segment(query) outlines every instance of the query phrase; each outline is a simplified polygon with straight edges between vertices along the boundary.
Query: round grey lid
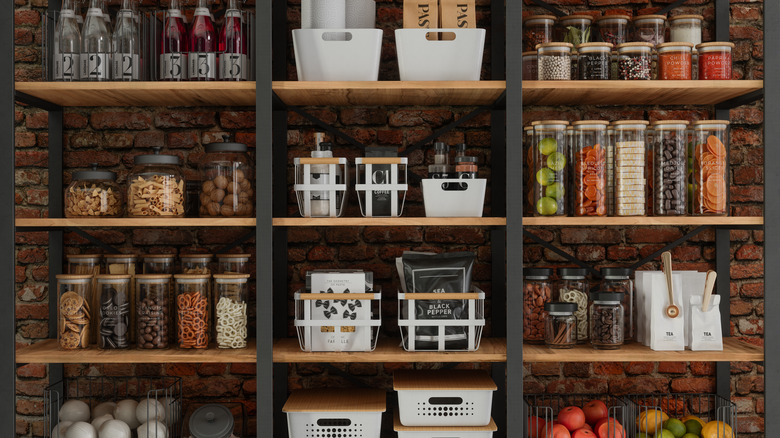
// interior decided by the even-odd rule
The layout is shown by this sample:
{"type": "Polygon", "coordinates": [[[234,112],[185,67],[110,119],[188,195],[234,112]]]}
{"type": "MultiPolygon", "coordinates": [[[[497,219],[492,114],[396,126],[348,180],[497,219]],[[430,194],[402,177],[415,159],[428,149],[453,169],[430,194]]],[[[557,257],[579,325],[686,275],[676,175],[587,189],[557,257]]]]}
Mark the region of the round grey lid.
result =
{"type": "Polygon", "coordinates": [[[90,166],[92,170],[82,171],[78,171],[73,173],[73,180],[107,180],[116,181],[116,173],[112,171],[98,170],[98,163],[91,163],[90,166]]]}
{"type": "Polygon", "coordinates": [[[157,147],[153,148],[154,152],[153,154],[141,155],[134,157],[134,164],[164,164],[179,165],[180,161],[178,156],[172,155],[160,154],[161,148],[157,147]]]}
{"type": "Polygon", "coordinates": [[[225,406],[218,404],[207,404],[194,411],[189,420],[189,427],[191,435],[195,438],[228,438],[232,434],[234,426],[234,417],[230,410],[225,406]]]}
{"type": "Polygon", "coordinates": [[[205,146],[205,153],[224,152],[247,152],[248,149],[246,144],[231,142],[221,142],[217,143],[212,143],[205,146]]]}

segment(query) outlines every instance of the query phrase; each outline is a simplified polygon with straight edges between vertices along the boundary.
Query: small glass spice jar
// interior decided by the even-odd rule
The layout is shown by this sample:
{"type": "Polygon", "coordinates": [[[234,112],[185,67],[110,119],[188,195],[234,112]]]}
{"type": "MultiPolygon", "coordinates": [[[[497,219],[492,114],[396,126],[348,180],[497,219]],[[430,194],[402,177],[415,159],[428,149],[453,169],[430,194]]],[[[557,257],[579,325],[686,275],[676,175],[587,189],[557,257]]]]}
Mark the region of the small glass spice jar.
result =
{"type": "Polygon", "coordinates": [[[211,294],[210,289],[210,275],[188,274],[179,274],[174,276],[176,286],[177,336],[179,348],[190,349],[194,348],[203,349],[208,347],[210,332],[211,316],[210,318],[211,307],[209,303],[211,294]]]}
{"type": "Polygon", "coordinates": [[[249,254],[216,254],[217,262],[216,274],[249,274],[249,266],[248,266],[251,255],[249,254]]]}
{"type": "Polygon", "coordinates": [[[544,305],[553,300],[553,285],[550,278],[552,274],[552,269],[546,268],[524,268],[523,272],[524,276],[523,307],[523,340],[526,342],[540,344],[545,341],[544,305]]]}
{"type": "Polygon", "coordinates": [[[684,120],[664,120],[653,123],[654,151],[654,162],[653,193],[654,197],[653,214],[657,216],[683,215],[687,213],[687,158],[688,128],[689,122],[684,120]]]}
{"type": "Polygon", "coordinates": [[[521,53],[522,55],[522,81],[537,80],[538,78],[538,63],[537,54],[536,50],[521,53]]]}
{"type": "Polygon", "coordinates": [[[213,257],[212,254],[187,254],[180,256],[181,262],[181,273],[186,274],[210,274],[211,272],[210,265],[213,257]]]}
{"type": "Polygon", "coordinates": [[[585,342],[588,338],[589,331],[588,322],[588,302],[589,284],[586,275],[586,270],[582,268],[560,268],[558,271],[559,280],[557,290],[559,302],[572,303],[578,307],[574,311],[574,315],[577,319],[577,342],[585,342]]]}
{"type": "Polygon", "coordinates": [[[455,168],[456,172],[457,178],[466,179],[476,179],[478,175],[478,157],[470,156],[462,156],[457,159],[455,168]]]}
{"type": "Polygon", "coordinates": [[[577,318],[574,314],[578,307],[577,304],[560,302],[545,303],[544,308],[546,312],[545,321],[545,344],[550,348],[558,349],[573,348],[577,343],[577,337],[578,325],[577,318]]]}
{"type": "Polygon", "coordinates": [[[136,156],[134,160],[135,165],[128,177],[127,201],[128,217],[185,217],[185,180],[180,167],[180,161],[179,156],[160,154],[161,148],[156,147],[153,154],[141,155],[136,156]]]}
{"type": "Polygon", "coordinates": [[[665,41],[666,15],[640,15],[633,18],[634,34],[634,41],[650,43],[654,45],[663,44],[665,41]]]}
{"type": "Polygon", "coordinates": [[[635,318],[636,306],[634,306],[634,284],[631,278],[632,270],[628,268],[601,268],[602,279],[601,288],[601,292],[612,292],[621,294],[619,297],[624,309],[624,339],[627,340],[633,339],[635,331],[635,318]]]}
{"type": "Polygon", "coordinates": [[[661,44],[657,46],[658,61],[657,64],[657,78],[660,80],[690,80],[692,77],[692,52],[693,44],[685,42],[671,42],[661,44]]]}
{"type": "Polygon", "coordinates": [[[652,54],[653,45],[649,43],[634,42],[622,44],[617,47],[618,51],[618,78],[622,80],[651,80],[652,54]]]}
{"type": "Polygon", "coordinates": [[[534,174],[535,178],[534,187],[535,216],[566,216],[568,207],[566,192],[569,169],[567,128],[569,122],[557,120],[545,120],[534,126],[534,174]]]}
{"type": "Polygon", "coordinates": [[[65,217],[69,218],[76,217],[121,217],[124,212],[121,187],[116,182],[116,172],[98,170],[98,163],[92,163],[92,170],[74,172],[72,181],[67,188],[65,194],[65,217]]]}
{"type": "Polygon", "coordinates": [[[624,311],[621,301],[621,295],[617,293],[603,292],[591,293],[590,318],[590,340],[593,348],[606,350],[619,349],[624,342],[624,311]]]}
{"type": "Polygon", "coordinates": [[[171,254],[151,254],[143,256],[143,274],[174,274],[174,266],[175,256],[171,254]]]}
{"type": "Polygon", "coordinates": [[[688,42],[697,45],[702,43],[702,30],[703,16],[699,15],[677,15],[669,18],[670,26],[670,42],[688,42]]]}
{"type": "Polygon", "coordinates": [[[523,19],[523,52],[535,50],[536,46],[540,44],[552,42],[554,38],[555,25],[557,18],[551,15],[532,15],[523,19]]]}
{"type": "Polygon", "coordinates": [[[607,121],[588,120],[574,122],[574,135],[571,143],[572,159],[572,173],[574,185],[574,215],[579,216],[607,216],[606,175],[606,152],[605,148],[607,121]]]}
{"type": "Polygon", "coordinates": [[[559,24],[560,34],[556,41],[561,41],[577,45],[591,42],[591,30],[593,18],[588,15],[571,15],[559,18],[559,24]]]}
{"type": "Polygon", "coordinates": [[[213,143],[205,146],[205,154],[201,160],[199,167],[200,176],[202,181],[200,196],[200,215],[204,217],[251,217],[254,212],[254,190],[253,186],[254,172],[247,151],[247,145],[239,143],[226,142],[220,143],[213,143]]]}
{"type": "Polygon", "coordinates": [[[536,46],[538,54],[538,80],[571,80],[571,54],[573,45],[568,43],[544,43],[536,46]]]}
{"type": "Polygon", "coordinates": [[[248,289],[249,274],[214,274],[216,303],[215,307],[216,335],[217,348],[245,348],[247,344],[247,311],[248,289]]]}
{"type": "Polygon", "coordinates": [[[124,349],[129,347],[131,310],[131,302],[130,275],[111,275],[107,274],[97,276],[97,295],[98,301],[97,328],[97,345],[99,349],[124,349]]]}
{"type": "Polygon", "coordinates": [[[616,216],[641,216],[646,214],[647,192],[647,155],[649,150],[646,146],[646,130],[649,122],[644,120],[626,120],[613,122],[614,132],[614,175],[613,179],[614,189],[614,207],[616,216]]]}
{"type": "Polygon", "coordinates": [[[92,313],[92,275],[57,275],[58,299],[58,342],[61,349],[68,350],[87,349],[90,343],[90,337],[92,313]]]}
{"type": "Polygon", "coordinates": [[[732,54],[735,44],[730,42],[711,42],[697,45],[696,48],[699,54],[698,73],[699,80],[732,80],[732,54]]]}
{"type": "Polygon", "coordinates": [[[136,345],[137,349],[163,349],[168,348],[173,338],[172,328],[174,319],[174,311],[173,304],[170,298],[171,290],[171,275],[148,274],[136,276],[136,316],[137,320],[136,345]]]}
{"type": "Polygon", "coordinates": [[[729,121],[723,120],[705,120],[694,122],[692,133],[693,154],[692,161],[692,215],[726,215],[728,211],[728,197],[729,191],[728,176],[729,162],[728,158],[729,142],[729,121]]]}
{"type": "Polygon", "coordinates": [[[80,275],[96,275],[100,274],[100,268],[102,255],[98,254],[69,254],[65,256],[67,261],[69,274],[80,275]]]}
{"type": "Polygon", "coordinates": [[[602,17],[597,20],[597,24],[599,35],[601,41],[613,44],[614,47],[627,42],[627,38],[630,16],[626,15],[608,15],[602,17]]]}
{"type": "Polygon", "coordinates": [[[585,43],[577,46],[578,55],[578,79],[583,80],[609,80],[611,72],[611,55],[612,45],[609,43],[585,43]]]}

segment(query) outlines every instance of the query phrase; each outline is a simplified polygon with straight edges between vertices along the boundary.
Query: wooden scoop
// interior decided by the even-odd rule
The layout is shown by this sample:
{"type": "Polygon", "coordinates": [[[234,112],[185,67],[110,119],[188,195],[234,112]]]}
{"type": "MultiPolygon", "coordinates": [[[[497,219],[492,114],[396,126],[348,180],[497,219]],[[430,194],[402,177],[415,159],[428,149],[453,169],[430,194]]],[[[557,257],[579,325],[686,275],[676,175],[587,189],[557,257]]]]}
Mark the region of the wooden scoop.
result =
{"type": "Polygon", "coordinates": [[[679,308],[674,304],[674,300],[672,276],[672,263],[671,259],[672,257],[671,252],[667,251],[662,254],[663,268],[667,283],[667,289],[669,296],[669,304],[666,309],[666,315],[671,318],[676,318],[680,313],[679,308]]]}
{"type": "Polygon", "coordinates": [[[717,275],[715,271],[709,270],[706,275],[705,285],[702,300],[702,312],[707,312],[710,304],[712,293],[717,275]]]}

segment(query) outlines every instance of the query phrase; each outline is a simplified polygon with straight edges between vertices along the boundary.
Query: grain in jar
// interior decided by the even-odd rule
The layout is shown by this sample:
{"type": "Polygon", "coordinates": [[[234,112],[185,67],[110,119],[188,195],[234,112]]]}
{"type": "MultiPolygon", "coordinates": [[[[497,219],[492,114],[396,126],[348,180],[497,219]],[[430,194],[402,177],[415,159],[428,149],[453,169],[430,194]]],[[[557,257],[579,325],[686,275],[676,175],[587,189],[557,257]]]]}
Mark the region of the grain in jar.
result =
{"type": "Polygon", "coordinates": [[[214,279],[216,303],[215,308],[215,334],[218,348],[245,348],[247,344],[247,310],[249,274],[215,274],[214,279]]]}
{"type": "Polygon", "coordinates": [[[735,44],[728,42],[711,42],[697,45],[696,48],[699,55],[698,74],[699,80],[732,80],[732,54],[735,44]]]}
{"type": "Polygon", "coordinates": [[[611,55],[612,45],[609,43],[587,43],[576,46],[578,53],[578,79],[583,80],[609,80],[611,73],[611,55]]]}
{"type": "Polygon", "coordinates": [[[171,300],[171,275],[163,274],[144,274],[136,276],[136,316],[137,320],[136,345],[137,349],[167,349],[175,338],[172,330],[174,318],[174,306],[171,300]]]}
{"type": "Polygon", "coordinates": [[[74,172],[72,181],[67,188],[65,194],[65,217],[69,218],[78,217],[121,217],[124,212],[122,193],[120,188],[116,181],[116,172],[98,170],[97,164],[92,164],[92,170],[74,172]]]}
{"type": "Polygon", "coordinates": [[[657,78],[660,80],[690,80],[692,77],[692,52],[693,44],[685,42],[671,42],[662,44],[657,47],[658,60],[657,65],[657,78]]]}
{"type": "Polygon", "coordinates": [[[641,216],[646,214],[647,183],[646,178],[646,162],[647,152],[645,139],[646,129],[649,122],[642,120],[627,120],[612,122],[615,130],[614,151],[614,182],[615,216],[641,216]]]}
{"type": "Polygon", "coordinates": [[[544,305],[553,300],[553,285],[550,277],[552,274],[552,269],[546,268],[524,268],[523,273],[524,277],[523,304],[523,338],[524,342],[542,344],[545,340],[545,318],[544,305]]]}
{"type": "Polygon", "coordinates": [[[540,44],[552,42],[554,39],[555,25],[557,18],[551,15],[532,15],[523,19],[523,51],[531,51],[535,50],[536,46],[540,44]]]}
{"type": "Polygon", "coordinates": [[[572,44],[576,46],[582,44],[591,42],[591,34],[593,17],[586,15],[570,15],[559,18],[559,24],[560,34],[557,40],[572,44]]]}
{"type": "Polygon", "coordinates": [[[175,297],[177,317],[176,319],[178,344],[179,348],[190,349],[204,349],[208,347],[210,337],[211,311],[210,299],[211,295],[210,286],[211,275],[187,274],[174,275],[176,292],[175,297]]]}
{"type": "Polygon", "coordinates": [[[131,302],[130,275],[115,275],[106,274],[97,276],[97,287],[96,291],[97,304],[97,345],[99,349],[124,349],[129,347],[131,332],[130,322],[131,316],[131,302]]]}
{"type": "Polygon", "coordinates": [[[578,342],[585,342],[588,338],[589,333],[588,320],[588,294],[590,289],[588,281],[586,277],[587,271],[583,268],[558,268],[558,275],[559,278],[557,290],[558,300],[562,302],[571,303],[577,306],[573,313],[577,320],[577,333],[576,338],[578,342]]]}
{"type": "Polygon", "coordinates": [[[92,275],[68,275],[57,275],[58,303],[58,343],[60,348],[66,350],[88,349],[91,340],[92,308],[92,275]]]}
{"type": "Polygon", "coordinates": [[[571,80],[571,54],[573,45],[568,43],[544,43],[536,46],[538,54],[538,80],[571,80]]]}
{"type": "Polygon", "coordinates": [[[610,43],[614,46],[625,43],[627,42],[627,38],[629,27],[630,16],[626,15],[617,14],[615,15],[607,15],[602,17],[597,20],[597,24],[600,41],[610,43]]]}
{"type": "Polygon", "coordinates": [[[649,43],[634,42],[622,44],[617,47],[618,53],[618,78],[622,80],[650,80],[652,69],[652,53],[653,45],[649,43]]]}
{"type": "Polygon", "coordinates": [[[688,121],[680,120],[666,120],[653,123],[654,139],[653,147],[654,163],[653,191],[654,199],[653,213],[657,216],[685,215],[687,211],[687,165],[688,121]]]}
{"type": "Polygon", "coordinates": [[[703,16],[699,15],[686,14],[684,15],[678,15],[669,18],[670,26],[670,41],[675,42],[688,42],[697,45],[702,43],[702,30],[703,16]]]}
{"type": "Polygon", "coordinates": [[[574,184],[574,215],[579,216],[606,216],[607,212],[606,180],[606,153],[605,146],[607,121],[594,121],[574,121],[574,135],[571,147],[573,156],[572,177],[574,184]]]}
{"type": "Polygon", "coordinates": [[[692,215],[726,215],[728,211],[728,197],[729,191],[728,176],[729,162],[728,157],[729,121],[723,120],[705,120],[694,122],[692,132],[693,155],[692,168],[692,215]]]}
{"type": "Polygon", "coordinates": [[[179,156],[160,154],[161,148],[156,147],[153,154],[139,155],[134,158],[134,166],[128,178],[127,200],[128,206],[128,217],[184,217],[185,211],[185,180],[181,171],[179,156]]]}
{"type": "Polygon", "coordinates": [[[568,122],[556,120],[545,120],[534,126],[534,142],[533,146],[534,158],[534,192],[535,216],[566,216],[568,207],[566,194],[569,169],[567,150],[567,132],[568,122]]]}
{"type": "Polygon", "coordinates": [[[640,15],[633,18],[634,36],[634,42],[643,42],[655,45],[663,44],[665,41],[666,19],[666,15],[640,15]]]}

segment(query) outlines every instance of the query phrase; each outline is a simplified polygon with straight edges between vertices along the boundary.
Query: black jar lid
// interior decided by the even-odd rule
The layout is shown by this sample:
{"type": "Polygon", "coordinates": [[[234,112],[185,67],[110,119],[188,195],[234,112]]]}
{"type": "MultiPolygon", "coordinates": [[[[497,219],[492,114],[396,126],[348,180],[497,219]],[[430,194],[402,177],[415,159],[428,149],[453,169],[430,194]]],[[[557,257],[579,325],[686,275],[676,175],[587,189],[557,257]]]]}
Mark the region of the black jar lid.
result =
{"type": "Polygon", "coordinates": [[[228,141],[228,135],[223,137],[224,142],[218,142],[212,143],[205,145],[205,153],[224,152],[241,152],[245,153],[248,149],[246,144],[228,141]]]}
{"type": "Polygon", "coordinates": [[[614,292],[594,292],[590,294],[590,296],[592,301],[607,302],[613,302],[617,303],[622,302],[623,298],[624,298],[625,294],[614,292]]]}
{"type": "Polygon", "coordinates": [[[629,268],[617,268],[612,267],[612,268],[601,268],[601,274],[603,278],[610,277],[628,277],[632,274],[632,270],[629,268]]]}
{"type": "Polygon", "coordinates": [[[456,159],[458,163],[477,163],[478,161],[478,157],[472,156],[460,156],[456,159]]]}
{"type": "Polygon", "coordinates": [[[116,181],[116,173],[112,171],[102,170],[98,170],[98,163],[90,163],[91,170],[83,171],[78,171],[73,173],[73,180],[105,180],[116,181]]]}
{"type": "Polygon", "coordinates": [[[552,302],[548,303],[545,303],[544,308],[545,311],[553,313],[573,313],[578,310],[578,306],[576,303],[560,302],[552,302]]]}
{"type": "Polygon", "coordinates": [[[172,155],[160,154],[162,147],[153,147],[153,154],[139,155],[134,158],[134,164],[161,164],[178,165],[180,164],[180,160],[178,156],[172,155]]]}
{"type": "Polygon", "coordinates": [[[583,268],[559,268],[558,273],[559,277],[564,278],[570,277],[575,278],[584,278],[587,274],[587,270],[583,268]]]}
{"type": "Polygon", "coordinates": [[[551,268],[524,268],[523,273],[524,277],[549,277],[552,275],[553,271],[551,268]]]}

